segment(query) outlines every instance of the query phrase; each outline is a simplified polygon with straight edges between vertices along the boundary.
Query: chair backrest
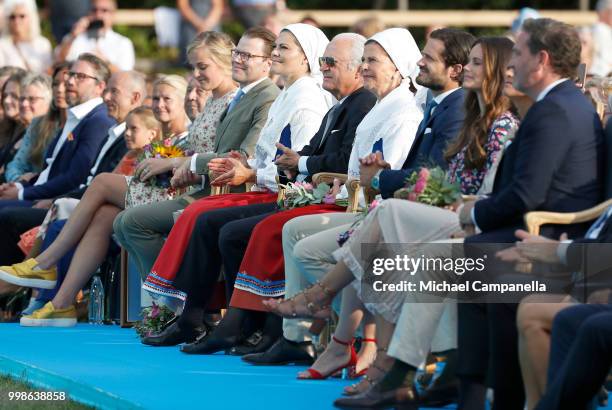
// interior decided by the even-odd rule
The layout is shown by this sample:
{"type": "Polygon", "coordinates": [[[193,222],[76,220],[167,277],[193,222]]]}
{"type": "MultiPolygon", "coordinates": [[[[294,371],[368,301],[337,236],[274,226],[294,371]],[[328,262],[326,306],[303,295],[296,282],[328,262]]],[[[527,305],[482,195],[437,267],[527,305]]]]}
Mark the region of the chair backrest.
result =
{"type": "Polygon", "coordinates": [[[604,134],[605,170],[605,199],[612,198],[612,119],[608,119],[604,134]]]}

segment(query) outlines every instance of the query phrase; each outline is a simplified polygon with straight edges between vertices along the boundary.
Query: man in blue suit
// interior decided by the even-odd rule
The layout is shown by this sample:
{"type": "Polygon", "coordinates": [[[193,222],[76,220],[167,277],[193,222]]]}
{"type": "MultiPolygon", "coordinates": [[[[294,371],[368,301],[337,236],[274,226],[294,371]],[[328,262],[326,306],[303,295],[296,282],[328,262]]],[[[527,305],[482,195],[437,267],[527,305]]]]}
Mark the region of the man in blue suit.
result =
{"type": "MultiPolygon", "coordinates": [[[[104,96],[104,101],[109,114],[117,123],[108,128],[105,137],[86,178],[81,185],[67,193],[60,196],[81,199],[87,188],[96,175],[106,172],[113,172],[128,149],[124,138],[125,128],[125,120],[129,112],[136,107],[140,106],[146,94],[146,86],[143,74],[133,71],[116,72],[109,80],[107,86],[107,91],[104,96]]],[[[23,260],[23,253],[17,244],[20,235],[32,228],[41,224],[54,199],[37,201],[35,207],[5,207],[0,209],[0,265],[10,265],[23,260]]]]}
{"type": "MultiPolygon", "coordinates": [[[[603,134],[600,120],[592,106],[573,82],[580,60],[581,45],[575,29],[563,23],[548,19],[527,20],[518,37],[510,64],[515,72],[515,86],[536,101],[524,118],[513,142],[506,150],[497,175],[492,195],[476,202],[465,203],[459,212],[461,224],[481,232],[466,239],[466,254],[476,253],[472,244],[510,244],[515,242],[514,231],[523,227],[523,217],[526,212],[537,210],[559,212],[572,212],[592,207],[601,200],[603,189],[603,134]]],[[[517,304],[492,303],[488,304],[460,303],[458,316],[459,374],[461,382],[460,401],[461,408],[484,409],[486,389],[485,379],[491,380],[495,392],[495,409],[510,409],[523,408],[525,400],[518,357],[516,318],[517,304]],[[493,371],[487,379],[487,369],[493,371]]],[[[545,226],[542,230],[543,235],[556,238],[565,230],[570,236],[583,235],[585,226],[571,225],[566,227],[545,226]]]]}
{"type": "Polygon", "coordinates": [[[116,123],[109,115],[101,97],[105,89],[110,73],[108,64],[93,54],[82,54],[72,65],[66,76],[66,98],[70,107],[64,127],[48,147],[45,159],[46,167],[30,185],[18,183],[4,184],[0,189],[0,209],[11,206],[30,207],[38,200],[57,197],[78,188],[80,184],[85,183],[91,167],[111,125],[116,123]]]}
{"type": "Polygon", "coordinates": [[[380,157],[380,153],[371,155],[361,160],[362,165],[360,171],[361,185],[369,187],[382,194],[383,198],[393,197],[393,193],[406,185],[406,179],[416,170],[423,166],[437,165],[445,169],[449,166],[444,158],[444,152],[449,142],[457,136],[462,126],[465,114],[463,106],[465,92],[461,87],[461,83],[463,66],[468,63],[468,56],[475,38],[465,31],[447,28],[433,31],[422,52],[423,58],[417,63],[420,70],[415,82],[430,89],[431,97],[424,110],[424,117],[418,129],[413,145],[401,170],[390,170],[388,164],[380,157]]]}

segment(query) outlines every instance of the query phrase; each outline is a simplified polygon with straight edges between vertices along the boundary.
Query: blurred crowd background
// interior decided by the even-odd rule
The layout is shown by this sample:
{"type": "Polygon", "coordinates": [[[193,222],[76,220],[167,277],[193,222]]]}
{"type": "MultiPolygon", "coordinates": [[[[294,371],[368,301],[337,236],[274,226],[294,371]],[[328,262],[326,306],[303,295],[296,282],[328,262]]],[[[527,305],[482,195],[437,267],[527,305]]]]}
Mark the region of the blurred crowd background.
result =
{"type": "MultiPolygon", "coordinates": [[[[510,34],[517,29],[525,18],[549,16],[552,9],[562,13],[551,16],[575,25],[583,37],[584,59],[592,74],[606,75],[605,68],[594,66],[592,59],[603,53],[612,40],[612,2],[589,0],[542,0],[531,2],[516,0],[495,0],[485,3],[474,0],[338,0],[331,1],[317,0],[118,0],[0,0],[2,33],[5,45],[0,44],[0,51],[25,40],[44,55],[53,52],[52,60],[41,62],[42,66],[50,67],[51,61],[72,57],[70,35],[86,34],[100,43],[107,37],[102,31],[112,31],[128,39],[132,44],[136,60],[118,36],[108,40],[116,59],[121,61],[125,70],[135,63],[135,68],[150,73],[170,70],[179,72],[186,68],[184,50],[187,43],[198,31],[217,30],[230,34],[236,41],[244,30],[255,25],[262,25],[276,33],[286,24],[300,21],[310,23],[323,29],[329,37],[348,29],[368,36],[388,26],[407,26],[421,47],[432,29],[450,25],[470,30],[476,36],[510,34]],[[411,24],[397,24],[403,21],[411,24]]],[[[13,65],[21,58],[30,59],[31,55],[15,56],[9,52],[0,57],[0,65],[13,65]]]]}

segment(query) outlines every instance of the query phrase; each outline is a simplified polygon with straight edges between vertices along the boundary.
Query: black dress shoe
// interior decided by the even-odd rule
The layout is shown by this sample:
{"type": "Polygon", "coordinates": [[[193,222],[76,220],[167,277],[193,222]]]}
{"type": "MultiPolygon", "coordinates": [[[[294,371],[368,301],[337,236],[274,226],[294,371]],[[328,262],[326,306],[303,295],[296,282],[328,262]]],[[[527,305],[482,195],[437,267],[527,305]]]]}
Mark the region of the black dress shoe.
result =
{"type": "Polygon", "coordinates": [[[454,403],[458,401],[459,391],[459,383],[457,378],[442,384],[435,381],[432,385],[420,394],[420,404],[424,407],[443,407],[451,403],[454,403]]]}
{"type": "Polygon", "coordinates": [[[385,409],[391,407],[404,410],[418,410],[419,406],[419,401],[417,393],[413,386],[409,387],[403,387],[386,391],[382,391],[379,384],[371,387],[367,390],[354,396],[337,399],[334,403],[335,407],[346,409],[385,409]]]}
{"type": "Polygon", "coordinates": [[[310,365],[314,362],[316,355],[314,347],[311,342],[293,342],[288,340],[281,336],[266,352],[249,354],[242,357],[242,360],[255,365],[280,365],[291,364],[310,365]]]}
{"type": "Polygon", "coordinates": [[[175,321],[158,333],[147,336],[142,338],[142,343],[151,346],[175,346],[182,343],[194,341],[199,335],[209,332],[205,326],[187,331],[179,328],[178,323],[175,321]]]}
{"type": "Polygon", "coordinates": [[[215,333],[213,332],[203,335],[202,335],[194,340],[193,342],[184,344],[180,347],[180,351],[187,354],[213,354],[219,351],[229,349],[237,344],[239,340],[237,336],[233,336],[222,338],[215,337],[215,333]]]}
{"type": "Polygon", "coordinates": [[[267,334],[262,331],[257,331],[243,342],[242,344],[233,347],[226,352],[227,355],[242,356],[249,354],[262,353],[268,350],[278,339],[278,335],[272,336],[267,334]]]}

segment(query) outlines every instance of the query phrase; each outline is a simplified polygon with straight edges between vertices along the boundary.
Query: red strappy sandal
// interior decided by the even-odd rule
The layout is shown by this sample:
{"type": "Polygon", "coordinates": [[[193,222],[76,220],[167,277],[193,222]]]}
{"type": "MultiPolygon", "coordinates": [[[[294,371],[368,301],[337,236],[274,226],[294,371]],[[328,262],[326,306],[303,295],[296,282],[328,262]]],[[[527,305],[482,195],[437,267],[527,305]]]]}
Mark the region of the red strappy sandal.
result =
{"type": "MultiPolygon", "coordinates": [[[[355,378],[362,377],[360,376],[365,376],[368,370],[368,368],[365,368],[363,369],[357,373],[355,373],[355,378]]],[[[374,338],[363,338],[361,342],[362,344],[368,342],[377,344],[377,340],[374,338]]]]}
{"type": "Polygon", "coordinates": [[[350,346],[350,359],[346,364],[339,367],[324,375],[312,368],[308,368],[306,371],[309,373],[310,377],[297,377],[298,379],[305,380],[322,380],[326,379],[332,375],[346,368],[348,369],[350,375],[354,375],[357,360],[357,356],[352,343],[342,341],[338,339],[334,336],[332,336],[333,341],[339,344],[346,346],[350,346]]]}

